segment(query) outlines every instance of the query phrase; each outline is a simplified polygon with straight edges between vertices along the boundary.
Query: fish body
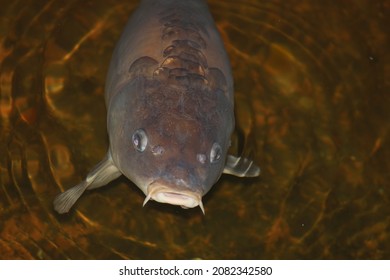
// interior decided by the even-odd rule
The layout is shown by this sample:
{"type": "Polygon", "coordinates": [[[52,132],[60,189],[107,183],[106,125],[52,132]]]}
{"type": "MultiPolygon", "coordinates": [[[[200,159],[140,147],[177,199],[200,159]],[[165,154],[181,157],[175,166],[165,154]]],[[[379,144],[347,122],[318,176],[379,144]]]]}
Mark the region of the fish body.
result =
{"type": "Polygon", "coordinates": [[[146,196],[145,203],[150,200],[177,205],[187,209],[198,206],[204,211],[202,198],[218,180],[223,172],[243,177],[257,176],[260,170],[251,160],[227,155],[234,124],[234,110],[233,81],[230,64],[220,36],[205,1],[201,0],[143,0],[129,20],[113,53],[106,81],[105,98],[107,109],[107,128],[110,146],[104,159],[89,173],[84,181],[61,194],[54,201],[54,209],[61,214],[67,212],[86,189],[92,189],[100,187],[123,174],[140,188],[146,196]]]}

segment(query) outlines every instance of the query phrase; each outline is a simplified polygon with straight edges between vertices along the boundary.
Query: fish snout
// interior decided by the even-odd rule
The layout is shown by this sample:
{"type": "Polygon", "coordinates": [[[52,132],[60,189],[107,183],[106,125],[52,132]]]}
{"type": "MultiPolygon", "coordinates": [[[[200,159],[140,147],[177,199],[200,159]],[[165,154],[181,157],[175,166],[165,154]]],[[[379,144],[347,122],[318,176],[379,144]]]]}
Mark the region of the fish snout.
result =
{"type": "Polygon", "coordinates": [[[204,175],[201,168],[197,168],[195,164],[181,160],[176,161],[174,160],[170,160],[170,164],[167,165],[160,174],[160,178],[161,178],[169,184],[199,192],[203,194],[203,187],[204,183],[203,176],[204,175]]]}
{"type": "Polygon", "coordinates": [[[166,174],[167,179],[174,181],[177,185],[181,185],[185,186],[189,185],[193,185],[195,180],[192,169],[193,168],[181,166],[177,166],[168,170],[167,171],[167,176],[166,174]]]}

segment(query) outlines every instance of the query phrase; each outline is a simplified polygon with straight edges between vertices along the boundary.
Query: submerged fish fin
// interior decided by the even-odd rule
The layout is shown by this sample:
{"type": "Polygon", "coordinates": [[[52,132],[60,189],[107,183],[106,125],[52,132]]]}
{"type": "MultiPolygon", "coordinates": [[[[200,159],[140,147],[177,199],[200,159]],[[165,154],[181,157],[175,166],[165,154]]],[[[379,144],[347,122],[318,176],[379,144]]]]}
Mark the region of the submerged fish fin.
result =
{"type": "Polygon", "coordinates": [[[86,179],[77,185],[60,194],[55,198],[54,203],[54,208],[58,213],[62,214],[68,212],[70,209],[84,192],[84,190],[97,188],[105,185],[111,181],[115,179],[121,175],[121,173],[114,164],[111,155],[109,151],[106,156],[100,163],[95,166],[91,172],[87,175],[86,179]]]}
{"type": "Polygon", "coordinates": [[[60,214],[67,213],[74,204],[82,194],[88,186],[88,184],[84,179],[84,181],[64,192],[58,195],[55,199],[53,203],[54,205],[54,209],[60,214]]]}
{"type": "Polygon", "coordinates": [[[111,154],[112,153],[108,152],[105,158],[93,168],[93,170],[88,173],[86,180],[89,184],[90,185],[86,188],[89,190],[101,187],[107,184],[113,180],[117,178],[122,174],[119,170],[115,165],[112,159],[111,154]]]}
{"type": "Polygon", "coordinates": [[[240,157],[236,157],[228,154],[227,159],[223,173],[228,174],[229,174],[240,177],[255,177],[259,175],[260,173],[260,168],[256,165],[255,165],[253,161],[246,158],[240,157]]]}

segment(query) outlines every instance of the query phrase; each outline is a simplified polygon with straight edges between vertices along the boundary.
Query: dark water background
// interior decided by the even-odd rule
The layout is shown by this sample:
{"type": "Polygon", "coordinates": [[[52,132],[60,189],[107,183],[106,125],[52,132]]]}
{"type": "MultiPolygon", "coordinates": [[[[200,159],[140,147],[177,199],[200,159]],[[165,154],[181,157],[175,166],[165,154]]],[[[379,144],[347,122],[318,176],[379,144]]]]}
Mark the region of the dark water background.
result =
{"type": "Polygon", "coordinates": [[[124,178],[112,182],[107,187],[86,193],[69,214],[60,216],[53,211],[52,202],[55,195],[81,181],[87,173],[105,155],[107,144],[103,91],[106,73],[113,48],[128,18],[138,1],[107,0],[103,1],[50,1],[30,0],[8,1],[0,0],[0,259],[194,259],[390,259],[390,171],[389,126],[390,116],[389,1],[381,0],[332,1],[274,0],[209,1],[210,7],[226,45],[232,64],[235,82],[237,130],[233,151],[253,158],[262,168],[261,177],[254,179],[239,179],[224,175],[204,200],[206,216],[198,208],[189,210],[151,202],[142,208],[144,196],[134,185],[124,178]]]}

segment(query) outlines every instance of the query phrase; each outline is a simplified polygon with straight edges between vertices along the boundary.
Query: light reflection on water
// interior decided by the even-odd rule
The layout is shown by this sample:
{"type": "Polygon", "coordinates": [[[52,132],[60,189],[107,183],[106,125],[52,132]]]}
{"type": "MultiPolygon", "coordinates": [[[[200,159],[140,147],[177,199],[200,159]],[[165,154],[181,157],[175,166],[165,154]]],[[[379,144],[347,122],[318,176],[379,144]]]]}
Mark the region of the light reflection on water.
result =
{"type": "Polygon", "coordinates": [[[112,50],[127,19],[138,2],[126,3],[119,1],[53,1],[1,1],[0,22],[0,185],[0,244],[1,258],[86,259],[149,258],[253,258],[293,258],[389,258],[390,247],[389,172],[388,104],[389,72],[388,39],[384,15],[387,8],[385,1],[324,2],[300,1],[209,1],[210,7],[225,42],[231,61],[235,81],[237,132],[233,139],[234,149],[254,158],[262,169],[261,177],[254,179],[240,179],[224,176],[205,199],[206,217],[198,209],[184,210],[173,206],[151,203],[142,209],[143,194],[124,178],[83,196],[69,215],[59,216],[52,210],[52,201],[57,193],[79,182],[105,154],[107,145],[103,91],[106,73],[112,50]]]}

